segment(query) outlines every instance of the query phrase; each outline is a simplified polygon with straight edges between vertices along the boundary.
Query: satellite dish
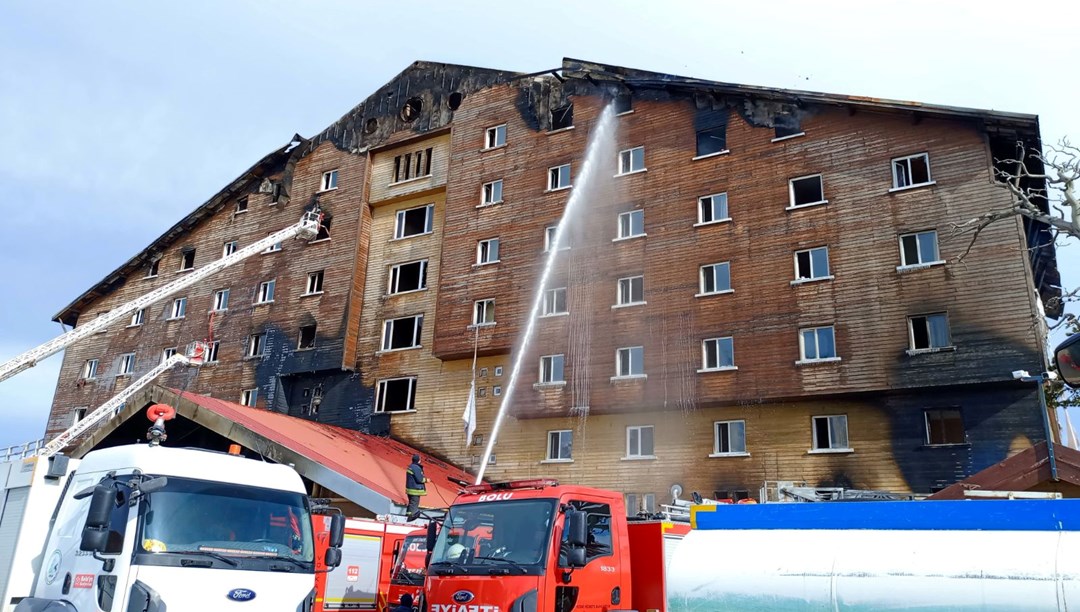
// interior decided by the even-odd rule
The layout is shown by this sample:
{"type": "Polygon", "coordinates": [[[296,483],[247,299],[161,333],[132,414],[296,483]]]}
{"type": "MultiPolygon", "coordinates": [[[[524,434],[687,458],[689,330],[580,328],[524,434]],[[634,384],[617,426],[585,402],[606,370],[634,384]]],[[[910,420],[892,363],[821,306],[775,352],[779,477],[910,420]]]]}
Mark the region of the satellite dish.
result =
{"type": "Polygon", "coordinates": [[[673,500],[678,500],[683,492],[683,487],[679,484],[676,483],[671,486],[670,490],[673,500]]]}

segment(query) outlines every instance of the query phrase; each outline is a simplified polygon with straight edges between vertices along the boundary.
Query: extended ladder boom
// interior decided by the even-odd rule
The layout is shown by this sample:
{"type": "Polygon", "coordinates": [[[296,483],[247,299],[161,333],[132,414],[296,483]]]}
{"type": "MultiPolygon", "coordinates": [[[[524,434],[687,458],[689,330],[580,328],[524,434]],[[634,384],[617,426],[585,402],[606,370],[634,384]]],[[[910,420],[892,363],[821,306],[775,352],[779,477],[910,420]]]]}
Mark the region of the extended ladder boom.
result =
{"type": "Polygon", "coordinates": [[[0,381],[5,380],[26,369],[34,366],[37,362],[54,354],[82,339],[103,330],[124,317],[169,296],[253,255],[260,253],[275,244],[290,238],[310,239],[316,236],[321,226],[321,213],[316,209],[305,213],[299,222],[220,259],[183,275],[178,279],[78,326],[56,338],[18,356],[0,365],[0,381]]]}

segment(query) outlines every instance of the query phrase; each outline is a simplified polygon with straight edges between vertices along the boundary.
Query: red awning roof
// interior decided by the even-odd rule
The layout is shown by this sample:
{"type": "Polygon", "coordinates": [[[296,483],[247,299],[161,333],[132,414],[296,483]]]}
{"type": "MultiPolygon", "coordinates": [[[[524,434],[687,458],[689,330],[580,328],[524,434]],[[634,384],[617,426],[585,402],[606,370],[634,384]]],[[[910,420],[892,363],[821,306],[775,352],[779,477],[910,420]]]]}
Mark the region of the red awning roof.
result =
{"type": "MultiPolygon", "coordinates": [[[[1047,444],[1045,440],[973,475],[929,496],[927,499],[937,500],[965,499],[965,490],[1016,491],[1025,491],[1046,485],[1053,489],[1053,483],[1047,444]]],[[[1055,443],[1053,447],[1055,456],[1059,481],[1069,485],[1080,486],[1080,451],[1055,443]]]]}
{"type": "MultiPolygon", "coordinates": [[[[457,496],[459,488],[449,481],[450,477],[472,483],[476,478],[458,468],[395,440],[319,423],[192,393],[171,390],[181,398],[236,424],[252,433],[344,478],[356,482],[396,505],[406,506],[405,474],[413,454],[420,454],[425,474],[431,481],[428,485],[428,495],[421,502],[421,507],[448,507],[457,496]]],[[[347,497],[347,493],[304,472],[303,466],[296,465],[298,472],[347,497]]],[[[181,414],[187,411],[177,406],[181,414]]],[[[193,420],[202,420],[195,414],[193,420]]]]}

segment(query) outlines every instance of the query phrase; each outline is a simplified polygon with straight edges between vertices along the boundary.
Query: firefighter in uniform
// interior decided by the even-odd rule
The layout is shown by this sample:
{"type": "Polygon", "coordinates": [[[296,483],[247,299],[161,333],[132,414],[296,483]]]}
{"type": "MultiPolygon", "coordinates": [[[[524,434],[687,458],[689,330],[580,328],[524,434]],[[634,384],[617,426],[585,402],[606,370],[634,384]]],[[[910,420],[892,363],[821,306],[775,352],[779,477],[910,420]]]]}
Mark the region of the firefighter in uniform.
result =
{"type": "Polygon", "coordinates": [[[408,468],[406,474],[406,491],[408,498],[407,515],[407,519],[411,521],[416,519],[419,514],[419,505],[420,497],[426,495],[426,483],[430,481],[424,476],[419,455],[415,454],[412,457],[412,462],[408,468]]]}

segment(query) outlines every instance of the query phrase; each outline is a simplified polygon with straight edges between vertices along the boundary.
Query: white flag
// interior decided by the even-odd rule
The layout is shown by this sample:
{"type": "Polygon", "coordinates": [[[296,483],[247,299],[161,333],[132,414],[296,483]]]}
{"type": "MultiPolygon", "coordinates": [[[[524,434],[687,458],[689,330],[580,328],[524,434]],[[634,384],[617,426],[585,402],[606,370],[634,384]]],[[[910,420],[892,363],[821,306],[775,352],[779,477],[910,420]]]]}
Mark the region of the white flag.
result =
{"type": "Polygon", "coordinates": [[[1080,441],[1078,441],[1077,435],[1074,429],[1069,416],[1069,409],[1064,409],[1067,434],[1067,440],[1066,445],[1074,449],[1080,450],[1080,441]]]}
{"type": "Polygon", "coordinates": [[[470,385],[469,397],[462,418],[466,435],[466,446],[470,445],[472,441],[473,435],[477,427],[476,416],[475,387],[475,380],[470,385]]]}

